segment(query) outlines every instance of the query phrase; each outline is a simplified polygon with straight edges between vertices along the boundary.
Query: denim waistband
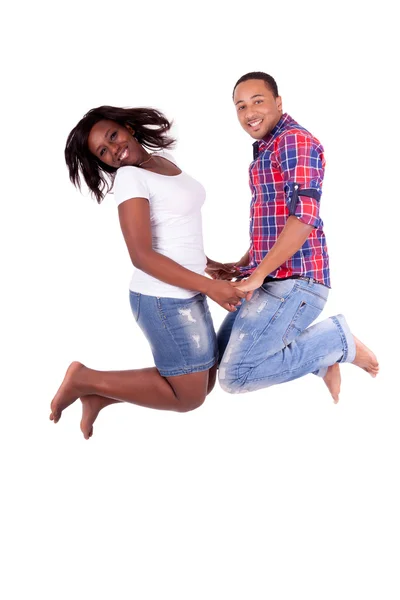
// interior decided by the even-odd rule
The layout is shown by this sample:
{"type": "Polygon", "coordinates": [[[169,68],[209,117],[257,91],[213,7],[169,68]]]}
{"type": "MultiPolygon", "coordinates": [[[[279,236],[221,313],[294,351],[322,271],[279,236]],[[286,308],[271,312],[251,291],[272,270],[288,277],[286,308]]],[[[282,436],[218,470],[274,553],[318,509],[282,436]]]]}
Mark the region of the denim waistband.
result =
{"type": "Polygon", "coordinates": [[[325,285],[323,283],[311,277],[304,276],[295,274],[291,276],[279,278],[275,278],[268,276],[264,279],[263,283],[276,282],[292,279],[297,279],[304,280],[309,282],[316,283],[321,285],[325,285]]]}

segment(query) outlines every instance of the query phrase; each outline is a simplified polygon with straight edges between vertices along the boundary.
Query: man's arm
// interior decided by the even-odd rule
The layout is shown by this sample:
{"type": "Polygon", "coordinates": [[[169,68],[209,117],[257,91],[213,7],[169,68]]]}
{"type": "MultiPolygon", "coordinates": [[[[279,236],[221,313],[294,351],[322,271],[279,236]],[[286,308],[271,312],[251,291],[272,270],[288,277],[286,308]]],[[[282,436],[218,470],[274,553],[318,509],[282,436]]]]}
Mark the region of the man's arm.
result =
{"type": "Polygon", "coordinates": [[[316,139],[304,132],[295,131],[283,136],[278,144],[275,158],[283,177],[285,198],[288,210],[288,217],[284,227],[271,249],[249,278],[245,281],[233,284],[244,291],[251,291],[261,286],[264,278],[290,259],[303,245],[314,228],[320,226],[319,209],[319,201],[324,173],[325,162],[322,147],[316,139]]]}
{"type": "Polygon", "coordinates": [[[293,256],[304,244],[313,229],[313,227],[304,223],[294,216],[290,216],[276,242],[253,273],[245,280],[233,284],[243,291],[249,292],[259,288],[267,275],[274,271],[293,256]]]}

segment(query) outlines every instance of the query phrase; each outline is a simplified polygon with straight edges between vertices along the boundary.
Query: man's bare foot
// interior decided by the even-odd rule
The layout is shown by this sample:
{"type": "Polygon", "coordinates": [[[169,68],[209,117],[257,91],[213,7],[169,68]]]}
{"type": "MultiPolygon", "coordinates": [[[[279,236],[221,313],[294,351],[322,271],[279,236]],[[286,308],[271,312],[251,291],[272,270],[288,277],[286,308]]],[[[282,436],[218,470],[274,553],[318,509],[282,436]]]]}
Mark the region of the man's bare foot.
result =
{"type": "Polygon", "coordinates": [[[80,371],[86,367],[78,362],[73,362],[69,367],[62,383],[51,403],[51,410],[50,419],[57,423],[61,417],[62,411],[72,404],[73,402],[77,400],[80,394],[76,384],[77,376],[80,371]]]}
{"type": "Polygon", "coordinates": [[[356,355],[353,364],[363,369],[371,375],[372,377],[376,377],[379,371],[379,365],[376,357],[372,351],[366,346],[357,338],[353,336],[355,341],[356,349],[356,355]]]}
{"type": "Polygon", "coordinates": [[[86,440],[88,440],[93,434],[93,425],[100,411],[108,405],[119,402],[116,400],[97,395],[88,395],[81,398],[82,406],[82,417],[80,425],[81,430],[86,440]]]}
{"type": "Polygon", "coordinates": [[[341,376],[339,363],[336,363],[329,367],[326,374],[323,379],[329,390],[334,401],[334,403],[338,403],[341,383],[341,376]]]}

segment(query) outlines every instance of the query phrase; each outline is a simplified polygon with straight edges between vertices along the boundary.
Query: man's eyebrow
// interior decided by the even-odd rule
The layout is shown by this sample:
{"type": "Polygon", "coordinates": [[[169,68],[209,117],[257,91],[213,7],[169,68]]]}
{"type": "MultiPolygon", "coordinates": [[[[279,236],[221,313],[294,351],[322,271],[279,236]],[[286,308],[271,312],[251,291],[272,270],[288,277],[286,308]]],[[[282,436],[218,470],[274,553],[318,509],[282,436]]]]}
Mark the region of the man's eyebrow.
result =
{"type": "MultiPolygon", "coordinates": [[[[105,137],[106,139],[109,133],[110,129],[109,128],[105,134],[105,137]]],[[[100,147],[103,145],[101,143],[96,150],[96,152],[98,152],[100,147]]]]}
{"type": "MultiPolygon", "coordinates": [[[[257,97],[264,97],[264,95],[262,94],[256,94],[254,95],[250,98],[251,100],[257,97]]],[[[235,106],[240,103],[245,101],[243,100],[238,100],[235,104],[235,106]]]]}

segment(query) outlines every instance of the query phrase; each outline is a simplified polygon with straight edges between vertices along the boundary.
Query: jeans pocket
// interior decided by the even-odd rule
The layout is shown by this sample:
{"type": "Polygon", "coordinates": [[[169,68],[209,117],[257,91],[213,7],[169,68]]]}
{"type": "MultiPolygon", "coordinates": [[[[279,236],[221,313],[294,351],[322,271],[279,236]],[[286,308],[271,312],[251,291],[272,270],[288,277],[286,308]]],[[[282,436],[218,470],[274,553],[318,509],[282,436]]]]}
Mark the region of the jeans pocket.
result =
{"type": "Polygon", "coordinates": [[[129,296],[130,300],[130,304],[133,316],[134,316],[135,321],[138,321],[139,317],[140,305],[140,294],[135,292],[130,291],[130,295],[129,296]]]}
{"type": "Polygon", "coordinates": [[[287,345],[294,341],[296,337],[302,333],[320,314],[323,308],[318,308],[302,300],[294,314],[292,319],[282,339],[285,345],[287,345]]]}
{"type": "Polygon", "coordinates": [[[284,280],[264,283],[261,287],[261,290],[271,296],[280,300],[285,300],[291,295],[293,291],[297,289],[297,281],[293,279],[284,280]]]}

